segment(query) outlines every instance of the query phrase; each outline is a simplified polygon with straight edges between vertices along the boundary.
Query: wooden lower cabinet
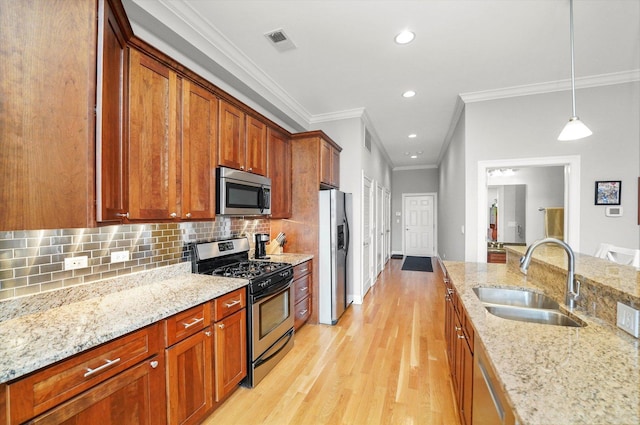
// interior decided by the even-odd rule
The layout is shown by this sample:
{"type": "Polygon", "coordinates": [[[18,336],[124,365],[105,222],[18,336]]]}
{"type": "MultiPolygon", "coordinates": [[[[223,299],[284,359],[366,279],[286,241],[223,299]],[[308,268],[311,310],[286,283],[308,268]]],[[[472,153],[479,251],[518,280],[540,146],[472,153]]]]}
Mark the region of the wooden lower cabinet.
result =
{"type": "Polygon", "coordinates": [[[468,320],[462,304],[449,280],[445,279],[446,302],[445,307],[445,331],[446,349],[449,360],[453,385],[462,425],[471,425],[472,419],[473,389],[473,346],[474,340],[473,329],[468,320]]]}
{"type": "Polygon", "coordinates": [[[164,381],[164,357],[161,353],[149,359],[136,365],[64,403],[35,418],[27,423],[40,425],[75,424],[151,425],[158,425],[167,423],[164,413],[165,398],[164,381]]]}
{"type": "Polygon", "coordinates": [[[167,411],[169,424],[187,424],[198,423],[213,405],[212,396],[212,385],[213,381],[211,331],[210,326],[205,329],[185,339],[166,349],[167,367],[167,386],[168,390],[167,411]]]}
{"type": "Polygon", "coordinates": [[[294,328],[296,331],[306,323],[310,316],[312,311],[312,260],[299,264],[294,267],[294,279],[293,283],[294,289],[294,328]]]}
{"type": "Polygon", "coordinates": [[[236,389],[238,385],[247,375],[247,328],[246,309],[243,309],[222,319],[214,324],[215,334],[214,344],[215,356],[214,354],[215,374],[215,401],[220,402],[236,389]]]}

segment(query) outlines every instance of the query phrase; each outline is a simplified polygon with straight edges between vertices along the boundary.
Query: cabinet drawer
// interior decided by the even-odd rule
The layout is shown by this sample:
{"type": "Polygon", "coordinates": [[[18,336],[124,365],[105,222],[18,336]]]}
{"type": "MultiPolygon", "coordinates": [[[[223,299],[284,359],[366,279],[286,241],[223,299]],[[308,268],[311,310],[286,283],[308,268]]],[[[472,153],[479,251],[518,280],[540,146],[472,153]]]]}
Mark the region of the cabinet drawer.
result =
{"type": "Polygon", "coordinates": [[[11,424],[21,423],[61,403],[116,374],[153,355],[161,350],[161,326],[157,323],[150,326],[70,358],[17,381],[9,385],[9,408],[11,419],[11,424]]]}
{"type": "Polygon", "coordinates": [[[231,314],[240,310],[246,306],[246,288],[241,288],[215,299],[214,302],[214,321],[218,321],[231,314]]]}
{"type": "Polygon", "coordinates": [[[209,303],[205,303],[179,313],[165,320],[166,342],[166,348],[183,339],[200,331],[209,325],[211,320],[210,309],[209,303]]]}
{"type": "Polygon", "coordinates": [[[301,277],[310,273],[311,271],[312,265],[311,261],[307,261],[305,262],[297,265],[293,267],[294,273],[294,279],[297,279],[301,277]]]}
{"type": "Polygon", "coordinates": [[[295,316],[294,327],[297,330],[307,321],[311,314],[311,297],[308,297],[303,300],[295,304],[294,309],[295,316]]]}
{"type": "Polygon", "coordinates": [[[304,298],[310,295],[311,289],[311,275],[307,275],[295,280],[294,283],[294,302],[298,302],[304,298]]]}

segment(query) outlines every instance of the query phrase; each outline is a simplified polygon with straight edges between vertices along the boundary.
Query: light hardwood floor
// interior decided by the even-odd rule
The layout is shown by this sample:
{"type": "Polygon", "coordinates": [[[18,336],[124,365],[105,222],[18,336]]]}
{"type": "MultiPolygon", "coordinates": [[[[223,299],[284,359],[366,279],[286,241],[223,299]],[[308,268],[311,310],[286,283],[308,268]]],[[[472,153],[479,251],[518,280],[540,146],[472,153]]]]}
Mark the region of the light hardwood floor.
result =
{"type": "Polygon", "coordinates": [[[434,273],[401,271],[402,260],[390,260],[362,304],[351,306],[336,326],[306,325],[296,334],[294,348],[255,389],[239,388],[223,405],[204,421],[205,425],[224,424],[305,424],[427,424],[459,425],[459,420],[456,412],[445,348],[444,331],[444,289],[440,279],[440,269],[434,261],[434,273]]]}

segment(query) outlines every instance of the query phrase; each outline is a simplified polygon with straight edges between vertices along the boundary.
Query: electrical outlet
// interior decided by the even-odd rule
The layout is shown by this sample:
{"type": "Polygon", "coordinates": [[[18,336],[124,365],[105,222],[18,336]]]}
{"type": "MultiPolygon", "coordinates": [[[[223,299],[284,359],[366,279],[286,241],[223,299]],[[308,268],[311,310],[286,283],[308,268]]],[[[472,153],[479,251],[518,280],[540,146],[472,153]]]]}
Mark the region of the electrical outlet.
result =
{"type": "Polygon", "coordinates": [[[122,251],[112,252],[111,255],[111,263],[123,262],[129,260],[129,252],[128,250],[124,250],[122,251]]]}
{"type": "Polygon", "coordinates": [[[86,256],[76,256],[78,257],[73,257],[65,258],[64,261],[64,269],[67,270],[71,270],[88,267],[88,257],[86,256]]]}
{"type": "Polygon", "coordinates": [[[631,307],[617,301],[617,326],[637,338],[640,336],[640,310],[637,310],[631,307]]]}

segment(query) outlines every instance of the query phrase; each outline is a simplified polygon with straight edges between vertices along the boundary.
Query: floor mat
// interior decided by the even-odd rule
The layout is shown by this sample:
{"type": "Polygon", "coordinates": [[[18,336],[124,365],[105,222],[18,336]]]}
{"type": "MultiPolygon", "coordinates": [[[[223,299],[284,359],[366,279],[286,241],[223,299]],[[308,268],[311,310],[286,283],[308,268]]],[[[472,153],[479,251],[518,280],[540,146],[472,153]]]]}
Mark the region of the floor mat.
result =
{"type": "Polygon", "coordinates": [[[402,270],[412,271],[416,271],[433,272],[431,257],[423,257],[407,256],[402,266],[402,270]]]}

